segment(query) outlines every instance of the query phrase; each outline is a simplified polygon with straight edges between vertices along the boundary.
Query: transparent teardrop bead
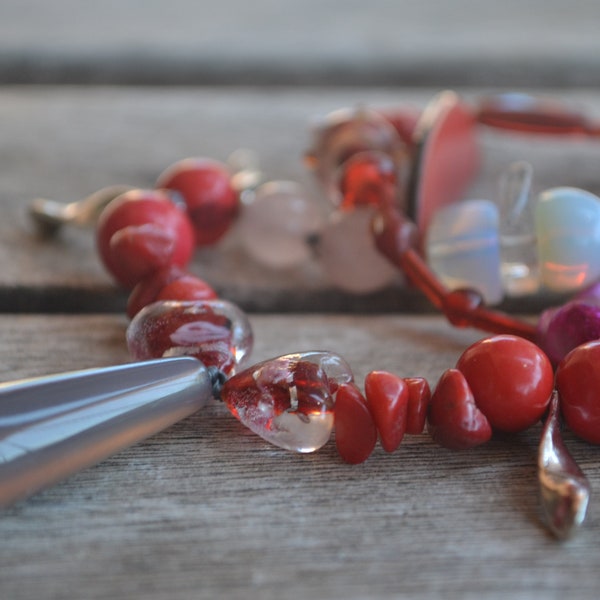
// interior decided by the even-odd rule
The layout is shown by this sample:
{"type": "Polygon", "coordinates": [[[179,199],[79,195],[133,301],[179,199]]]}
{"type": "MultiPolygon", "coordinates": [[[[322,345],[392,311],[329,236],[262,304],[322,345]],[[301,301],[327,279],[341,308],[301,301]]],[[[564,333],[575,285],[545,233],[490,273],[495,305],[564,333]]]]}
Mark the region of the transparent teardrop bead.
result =
{"type": "Polygon", "coordinates": [[[333,409],[335,395],[339,385],[353,381],[351,369],[339,355],[330,352],[315,351],[286,355],[271,359],[252,366],[229,379],[222,388],[221,397],[231,412],[247,427],[264,439],[277,446],[301,453],[313,452],[324,445],[329,439],[334,423],[333,409]]]}

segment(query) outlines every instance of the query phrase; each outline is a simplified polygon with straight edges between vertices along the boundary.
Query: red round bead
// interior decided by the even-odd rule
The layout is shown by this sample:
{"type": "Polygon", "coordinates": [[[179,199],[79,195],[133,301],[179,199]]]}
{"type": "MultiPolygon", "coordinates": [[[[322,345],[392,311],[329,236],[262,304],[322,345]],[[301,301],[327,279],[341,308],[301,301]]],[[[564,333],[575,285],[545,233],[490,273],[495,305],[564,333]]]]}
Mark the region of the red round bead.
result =
{"type": "Polygon", "coordinates": [[[531,342],[520,337],[508,335],[501,335],[482,340],[467,348],[458,361],[456,368],[463,373],[473,393],[477,406],[485,415],[494,429],[506,432],[518,432],[528,428],[540,420],[548,405],[553,387],[553,371],[550,361],[540,348],[531,342]]]}
{"type": "Polygon", "coordinates": [[[227,168],[220,162],[205,158],[190,158],[177,162],[165,170],[158,178],[157,187],[171,190],[179,194],[185,202],[196,236],[196,244],[201,246],[214,244],[227,232],[236,217],[239,207],[239,200],[238,193],[233,187],[231,181],[231,175],[227,168]]]}
{"type": "Polygon", "coordinates": [[[377,442],[377,430],[365,399],[358,388],[353,384],[343,384],[338,387],[334,408],[335,422],[335,432],[336,446],[340,455],[344,461],[353,464],[358,464],[363,462],[370,456],[377,442]]]}
{"type": "Polygon", "coordinates": [[[194,234],[186,213],[176,206],[164,192],[152,190],[130,190],[112,201],[101,214],[97,225],[96,238],[100,257],[106,268],[121,286],[132,288],[142,279],[158,268],[174,265],[181,267],[187,265],[194,251],[194,234]]]}
{"type": "Polygon", "coordinates": [[[577,435],[587,441],[596,444],[600,444],[600,341],[593,341],[579,346],[573,350],[562,360],[557,369],[556,376],[556,384],[560,397],[560,403],[562,414],[568,427],[577,435]]]}

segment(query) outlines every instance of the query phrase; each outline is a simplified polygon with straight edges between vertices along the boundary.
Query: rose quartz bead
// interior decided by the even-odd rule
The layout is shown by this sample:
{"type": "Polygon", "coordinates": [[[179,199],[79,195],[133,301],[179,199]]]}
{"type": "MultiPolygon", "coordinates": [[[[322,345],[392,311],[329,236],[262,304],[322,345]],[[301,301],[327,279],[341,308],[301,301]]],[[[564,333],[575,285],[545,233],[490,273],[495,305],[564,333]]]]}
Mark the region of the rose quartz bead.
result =
{"type": "Polygon", "coordinates": [[[388,285],[398,277],[398,271],[377,249],[370,231],[370,225],[374,212],[370,207],[358,207],[353,211],[336,213],[321,234],[318,251],[322,265],[332,283],[341,289],[355,293],[367,293],[375,291],[388,285]]]}
{"type": "Polygon", "coordinates": [[[253,200],[245,205],[239,219],[238,228],[241,242],[246,251],[259,263],[273,269],[289,268],[299,265],[310,259],[310,248],[307,243],[307,239],[316,234],[321,228],[323,219],[315,203],[308,198],[302,187],[292,181],[271,181],[260,186],[256,191],[253,200]]]}
{"type": "Polygon", "coordinates": [[[135,360],[146,360],[156,358],[182,356],[187,355],[196,357],[207,366],[215,366],[230,375],[250,352],[253,344],[252,330],[245,314],[235,305],[223,300],[202,300],[200,301],[157,301],[143,308],[131,321],[127,330],[127,342],[130,353],[135,360]]]}
{"type": "Polygon", "coordinates": [[[333,407],[335,395],[340,384],[352,382],[353,378],[350,368],[342,358],[335,353],[315,351],[281,356],[250,367],[231,378],[222,386],[221,397],[229,409],[244,425],[263,438],[276,446],[302,453],[312,452],[323,446],[329,439],[334,421],[333,407]]]}

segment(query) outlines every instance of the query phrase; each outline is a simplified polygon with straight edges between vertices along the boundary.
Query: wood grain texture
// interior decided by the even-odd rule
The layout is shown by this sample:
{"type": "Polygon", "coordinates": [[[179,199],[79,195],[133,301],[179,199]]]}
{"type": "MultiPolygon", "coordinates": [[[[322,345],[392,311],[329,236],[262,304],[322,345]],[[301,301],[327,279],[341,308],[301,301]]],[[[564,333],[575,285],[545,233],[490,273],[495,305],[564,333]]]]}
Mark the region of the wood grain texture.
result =
{"type": "MultiPolygon", "coordinates": [[[[331,443],[315,455],[297,456],[272,447],[251,435],[216,403],[200,413],[45,492],[4,511],[0,518],[0,581],[3,599],[26,600],[37,598],[188,599],[205,598],[337,598],[347,600],[363,598],[592,598],[600,585],[597,516],[593,509],[587,528],[564,545],[550,538],[538,520],[535,456],[539,427],[521,435],[498,438],[473,452],[450,452],[434,446],[426,435],[408,437],[397,452],[388,456],[379,448],[364,465],[353,467],[341,463],[331,443]]],[[[255,360],[300,349],[327,348],[342,353],[354,367],[359,383],[370,368],[390,369],[401,375],[425,375],[433,384],[445,368],[452,365],[465,346],[479,337],[475,332],[453,330],[436,317],[395,317],[252,315],[256,338],[255,360]]],[[[0,317],[2,378],[41,374],[57,370],[127,361],[123,342],[124,318],[109,316],[34,316],[0,317]]],[[[567,444],[597,490],[600,483],[597,449],[566,435],[567,444]]]]}
{"type": "Polygon", "coordinates": [[[600,9],[594,0],[573,0],[567,4],[558,0],[505,0],[502,4],[488,0],[421,1],[407,0],[347,0],[341,5],[333,0],[308,0],[279,3],[273,0],[255,0],[251,3],[227,0],[209,6],[190,0],[172,0],[167,7],[162,2],[139,0],[82,3],[75,0],[4,0],[0,7],[0,82],[159,84],[340,84],[399,85],[504,85],[553,86],[598,85],[600,46],[596,32],[600,9]]]}
{"type": "MultiPolygon", "coordinates": [[[[33,231],[25,213],[30,199],[40,196],[67,201],[76,200],[104,186],[121,183],[150,188],[163,168],[183,157],[203,155],[225,160],[234,149],[254,148],[268,178],[300,180],[326,213],[330,210],[301,161],[310,141],[309,124],[334,109],[364,103],[379,107],[401,104],[422,108],[432,96],[431,90],[363,89],[287,89],[221,88],[200,89],[35,88],[5,88],[0,91],[0,196],[3,214],[0,224],[0,306],[9,311],[121,311],[126,298],[115,289],[96,259],[93,238],[89,231],[65,231],[54,240],[39,239],[33,231]]],[[[252,310],[341,310],[370,312],[423,309],[423,302],[398,284],[380,293],[360,298],[333,290],[317,261],[283,272],[260,268],[242,252],[234,232],[217,248],[198,252],[191,268],[210,282],[223,295],[252,310]]],[[[471,197],[494,197],[499,174],[512,161],[525,158],[534,164],[536,191],[555,185],[576,185],[599,193],[600,185],[596,167],[600,158],[599,143],[495,134],[481,130],[483,166],[469,193],[471,197]]],[[[562,99],[586,110],[593,116],[600,116],[600,96],[592,90],[559,94],[562,99]]],[[[464,89],[462,95],[473,102],[487,90],[464,89]]]]}

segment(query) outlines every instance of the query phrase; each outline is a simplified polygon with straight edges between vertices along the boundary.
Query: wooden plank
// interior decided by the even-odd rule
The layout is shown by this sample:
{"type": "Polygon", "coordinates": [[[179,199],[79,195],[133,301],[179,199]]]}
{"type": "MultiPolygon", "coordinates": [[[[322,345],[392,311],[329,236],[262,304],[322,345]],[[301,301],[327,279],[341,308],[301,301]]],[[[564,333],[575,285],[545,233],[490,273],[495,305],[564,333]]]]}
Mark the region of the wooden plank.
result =
{"type": "MultiPolygon", "coordinates": [[[[217,402],[196,415],[45,492],[4,511],[0,520],[0,579],[3,598],[112,598],[116,600],[206,598],[357,598],[440,597],[523,598],[542,593],[549,598],[593,598],[600,583],[598,539],[600,526],[593,507],[588,526],[565,545],[552,540],[539,522],[534,456],[540,427],[520,435],[501,437],[474,451],[452,452],[438,448],[424,435],[407,437],[398,451],[387,456],[380,448],[360,467],[341,463],[332,444],[312,456],[299,456],[271,447],[242,428],[217,402]]],[[[255,316],[250,317],[256,334],[255,360],[295,350],[326,348],[342,353],[354,367],[358,383],[373,368],[389,369],[401,375],[423,375],[433,382],[478,335],[453,329],[433,317],[255,316]]],[[[111,316],[34,316],[0,317],[0,368],[3,379],[127,361],[123,341],[124,319],[111,316]]],[[[596,449],[566,434],[567,444],[596,489],[600,484],[600,471],[596,449]]]]}
{"type": "MultiPolygon", "coordinates": [[[[400,103],[422,108],[431,96],[430,90],[368,89],[280,89],[228,88],[192,89],[32,88],[0,89],[0,197],[4,214],[0,224],[0,304],[4,310],[75,311],[121,310],[126,298],[115,290],[96,259],[92,237],[89,232],[67,231],[52,241],[35,236],[25,213],[30,199],[40,196],[67,201],[78,199],[104,186],[120,183],[149,188],[166,166],[185,156],[206,155],[222,160],[239,147],[255,149],[268,178],[300,180],[320,204],[324,212],[331,210],[302,164],[302,157],[310,142],[309,124],[332,109],[364,103],[382,108],[400,103]]],[[[242,252],[234,233],[216,249],[199,252],[191,268],[204,277],[225,296],[255,310],[354,310],[373,311],[422,308],[419,298],[397,286],[369,297],[352,297],[333,290],[316,261],[284,273],[259,267],[242,252]]],[[[600,144],[582,141],[566,142],[552,138],[539,140],[481,132],[484,165],[471,191],[471,196],[493,197],[499,173],[513,160],[528,159],[534,164],[536,190],[563,183],[600,192],[596,166],[600,157],[600,144]]],[[[560,94],[567,101],[589,109],[591,115],[600,115],[600,98],[594,90],[560,94]]],[[[478,98],[485,90],[462,89],[467,99],[478,98]]]]}
{"type": "Polygon", "coordinates": [[[271,0],[257,0],[251,3],[229,0],[210,6],[188,0],[174,0],[166,11],[161,3],[136,0],[125,3],[113,1],[84,5],[74,0],[59,0],[50,4],[41,0],[5,0],[0,7],[0,82],[45,82],[147,84],[233,83],[415,85],[597,85],[600,43],[596,34],[600,13],[597,3],[586,0],[574,0],[567,5],[559,0],[531,0],[525,5],[518,0],[501,2],[458,0],[451,3],[374,0],[368,3],[352,0],[343,4],[313,0],[285,3],[285,8],[271,0]]]}

